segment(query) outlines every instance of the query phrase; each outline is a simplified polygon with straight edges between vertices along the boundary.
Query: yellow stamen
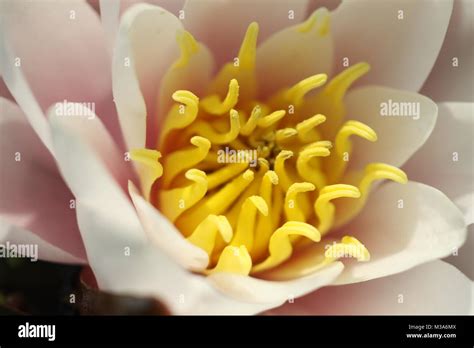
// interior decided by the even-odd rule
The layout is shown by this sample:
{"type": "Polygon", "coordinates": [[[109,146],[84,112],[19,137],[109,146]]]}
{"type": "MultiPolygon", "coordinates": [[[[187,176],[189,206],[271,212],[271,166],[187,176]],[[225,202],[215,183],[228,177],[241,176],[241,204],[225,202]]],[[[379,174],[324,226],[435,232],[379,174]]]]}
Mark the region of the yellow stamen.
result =
{"type": "Polygon", "coordinates": [[[208,189],[211,190],[216,187],[226,182],[242,172],[248,167],[248,163],[234,163],[236,164],[231,164],[224,167],[210,174],[207,179],[208,189]]]}
{"type": "Polygon", "coordinates": [[[300,193],[302,193],[315,190],[315,186],[310,183],[305,182],[303,183],[295,183],[291,185],[286,193],[284,210],[287,220],[305,222],[306,218],[303,212],[302,212],[300,204],[298,204],[297,195],[300,193]]]}
{"type": "Polygon", "coordinates": [[[192,243],[197,246],[201,248],[210,256],[211,256],[217,237],[218,232],[224,242],[229,243],[232,238],[232,228],[229,223],[225,216],[210,215],[202,221],[197,227],[191,235],[187,239],[192,243]]]}
{"type": "Polygon", "coordinates": [[[304,96],[312,90],[321,86],[327,81],[327,74],[318,74],[313,76],[312,76],[301,81],[296,84],[285,92],[285,96],[288,101],[292,103],[297,107],[300,106],[303,101],[304,96]]]}
{"type": "Polygon", "coordinates": [[[150,193],[152,186],[156,180],[162,176],[163,172],[163,168],[159,161],[161,157],[161,153],[159,151],[146,149],[135,149],[130,151],[130,156],[132,160],[136,161],[139,165],[138,171],[140,178],[141,189],[144,196],[146,200],[150,200],[150,193]]]}
{"type": "Polygon", "coordinates": [[[339,184],[334,185],[326,186],[320,190],[319,196],[316,201],[314,205],[315,214],[319,220],[318,231],[323,235],[329,230],[333,223],[335,215],[335,207],[330,201],[335,199],[344,197],[351,198],[359,198],[361,195],[359,189],[351,185],[339,184]]]}
{"type": "Polygon", "coordinates": [[[240,133],[241,135],[246,136],[250,135],[254,130],[257,126],[259,120],[262,116],[262,108],[258,105],[256,105],[253,109],[249,118],[246,124],[241,128],[240,133]]]}
{"type": "Polygon", "coordinates": [[[352,144],[350,140],[350,136],[356,135],[369,141],[374,143],[377,139],[377,136],[374,130],[361,122],[350,120],[345,123],[338,132],[335,139],[335,148],[336,156],[330,157],[326,167],[328,168],[330,182],[334,182],[338,181],[346,169],[350,154],[352,153],[352,144]]]}
{"type": "Polygon", "coordinates": [[[168,190],[159,190],[159,203],[160,209],[169,220],[173,222],[185,211],[192,207],[204,197],[208,189],[208,184],[206,178],[206,174],[202,171],[195,169],[190,169],[185,174],[186,179],[194,182],[194,183],[185,187],[168,190]]]}
{"type": "Polygon", "coordinates": [[[239,85],[237,79],[232,79],[229,84],[228,92],[224,100],[221,102],[218,95],[212,95],[203,99],[199,105],[207,112],[212,115],[220,115],[228,113],[237,104],[239,95],[239,85]]]}
{"type": "Polygon", "coordinates": [[[238,246],[243,245],[249,250],[253,249],[254,239],[254,228],[257,209],[262,215],[267,216],[268,214],[268,207],[265,201],[262,197],[258,196],[252,196],[247,198],[241,208],[238,221],[237,226],[236,232],[232,241],[230,245],[238,246]]]}
{"type": "Polygon", "coordinates": [[[282,150],[277,156],[275,162],[275,171],[278,176],[280,184],[286,192],[293,182],[290,178],[288,173],[286,172],[284,164],[285,161],[293,156],[293,152],[292,151],[282,150]]]}
{"type": "Polygon", "coordinates": [[[317,114],[297,124],[296,129],[298,133],[298,137],[300,141],[304,143],[313,142],[319,139],[319,134],[315,128],[320,124],[326,121],[326,116],[319,114],[317,114]]]}
{"type": "Polygon", "coordinates": [[[311,160],[316,157],[325,157],[330,155],[329,149],[333,145],[327,141],[320,141],[309,145],[302,151],[300,153],[297,160],[297,170],[299,175],[305,180],[313,184],[318,188],[320,188],[324,186],[326,182],[326,178],[323,172],[317,168],[312,167],[310,164],[311,160]]]}
{"type": "Polygon", "coordinates": [[[217,264],[215,268],[205,273],[210,274],[223,272],[228,273],[233,273],[241,275],[247,275],[250,273],[252,266],[252,260],[245,246],[235,247],[237,246],[226,246],[220,256],[217,264]]]}
{"type": "Polygon", "coordinates": [[[199,51],[199,46],[193,36],[189,32],[185,31],[177,34],[177,41],[180,48],[181,55],[178,61],[176,61],[173,65],[174,68],[178,68],[186,66],[191,56],[199,51]]]}
{"type": "Polygon", "coordinates": [[[290,221],[285,223],[284,225],[275,231],[270,239],[269,246],[269,256],[266,260],[252,268],[252,273],[261,272],[279,265],[290,257],[293,251],[293,247],[289,237],[293,235],[298,236],[303,236],[310,239],[315,242],[319,242],[321,238],[319,231],[314,227],[306,223],[290,221]]]}
{"type": "Polygon", "coordinates": [[[279,121],[285,116],[286,112],[287,111],[282,110],[278,110],[264,117],[259,119],[257,122],[258,127],[265,128],[267,128],[275,124],[279,121]]]}
{"type": "Polygon", "coordinates": [[[199,121],[195,123],[188,128],[190,134],[197,134],[206,138],[210,140],[214,144],[227,144],[235,140],[239,134],[240,128],[240,124],[239,115],[236,110],[232,109],[230,112],[230,130],[226,133],[217,133],[207,122],[203,121],[199,121]]]}
{"type": "Polygon", "coordinates": [[[202,161],[206,157],[211,146],[211,142],[207,139],[199,136],[193,136],[190,141],[194,147],[183,150],[180,150],[169,154],[165,160],[163,182],[165,187],[169,186],[176,175],[202,161]]]}

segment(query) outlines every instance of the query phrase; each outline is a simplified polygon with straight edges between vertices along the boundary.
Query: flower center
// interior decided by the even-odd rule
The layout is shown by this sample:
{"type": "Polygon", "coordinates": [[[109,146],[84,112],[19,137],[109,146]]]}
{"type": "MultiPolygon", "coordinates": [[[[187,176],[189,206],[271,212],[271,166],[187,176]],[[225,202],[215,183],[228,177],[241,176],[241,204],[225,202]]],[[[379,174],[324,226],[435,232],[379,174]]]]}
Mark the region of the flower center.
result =
{"type": "MultiPolygon", "coordinates": [[[[201,99],[189,90],[178,90],[171,96],[176,103],[172,105],[161,129],[157,150],[141,149],[131,151],[132,159],[140,165],[141,184],[144,194],[181,232],[190,242],[203,249],[209,256],[209,265],[205,273],[228,272],[265,277],[265,273],[279,267],[300,251],[319,245],[318,254],[311,271],[343,257],[350,257],[366,262],[370,257],[368,250],[356,238],[347,236],[337,240],[328,236],[329,232],[344,225],[362,209],[374,181],[388,179],[403,183],[407,181],[406,174],[397,168],[381,163],[369,163],[362,175],[355,175],[348,167],[352,153],[351,136],[358,136],[374,143],[377,139],[376,132],[367,125],[354,120],[344,121],[345,113],[343,98],[350,85],[370,69],[367,63],[359,63],[345,70],[328,82],[325,73],[311,76],[278,92],[265,100],[258,99],[255,72],[256,48],[258,25],[253,22],[248,28],[237,58],[223,67],[211,83],[208,94],[201,99]]],[[[179,69],[188,64],[200,47],[188,32],[179,37],[182,55],[172,68],[179,69]]],[[[310,30],[315,24],[315,16],[300,26],[302,32],[310,30]]]]}

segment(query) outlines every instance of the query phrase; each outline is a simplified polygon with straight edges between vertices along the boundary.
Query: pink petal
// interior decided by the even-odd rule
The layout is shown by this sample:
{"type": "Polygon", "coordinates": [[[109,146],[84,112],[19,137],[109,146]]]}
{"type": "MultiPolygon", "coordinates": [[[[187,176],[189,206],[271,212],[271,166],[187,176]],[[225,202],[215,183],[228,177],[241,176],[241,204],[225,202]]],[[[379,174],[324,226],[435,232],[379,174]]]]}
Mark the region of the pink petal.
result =
{"type": "Polygon", "coordinates": [[[332,14],[334,35],[336,47],[335,61],[339,69],[343,69],[343,58],[347,57],[351,65],[360,61],[367,61],[372,67],[371,72],[363,79],[364,83],[378,84],[413,91],[418,91],[428,76],[435,62],[444,39],[452,9],[452,1],[409,0],[397,1],[361,0],[359,1],[344,1],[332,14]],[[398,19],[399,11],[403,11],[403,19],[398,19]]]}
{"type": "Polygon", "coordinates": [[[310,294],[269,312],[269,314],[316,315],[416,315],[456,315],[473,313],[473,283],[454,267],[442,261],[433,261],[403,273],[392,276],[357,284],[326,287],[310,294]]]}
{"type": "Polygon", "coordinates": [[[233,1],[229,0],[216,0],[212,1],[198,0],[186,1],[183,11],[185,15],[183,22],[187,30],[191,32],[197,39],[205,44],[214,53],[218,67],[236,57],[248,25],[253,21],[258,22],[260,26],[259,41],[261,42],[274,33],[288,26],[297,24],[306,18],[308,0],[262,0],[258,1],[248,0],[233,1]],[[289,10],[294,11],[294,19],[289,19],[289,10]]]}
{"type": "Polygon", "coordinates": [[[0,190],[0,217],[9,226],[3,226],[9,233],[4,237],[12,241],[23,241],[30,240],[34,243],[40,243],[42,257],[51,261],[74,262],[85,262],[86,256],[83,244],[79,233],[75,216],[75,210],[70,208],[70,202],[74,197],[63,181],[49,152],[40,141],[26,120],[24,115],[15,104],[0,97],[0,134],[1,173],[0,190]],[[21,161],[14,161],[17,153],[21,153],[21,161]]]}
{"type": "Polygon", "coordinates": [[[474,51],[472,45],[474,38],[473,24],[474,8],[474,3],[470,0],[456,0],[448,29],[444,42],[435,65],[423,87],[421,93],[429,96],[438,101],[458,101],[473,102],[474,81],[472,72],[474,71],[474,51]],[[453,58],[457,58],[458,66],[453,66],[453,58]]]}
{"type": "Polygon", "coordinates": [[[6,14],[4,23],[5,39],[10,44],[15,55],[21,59],[21,67],[43,111],[54,102],[62,100],[97,102],[110,93],[111,88],[110,67],[109,58],[107,54],[103,31],[98,17],[92,8],[82,1],[39,1],[35,2],[15,1],[8,1],[3,5],[6,14]]]}

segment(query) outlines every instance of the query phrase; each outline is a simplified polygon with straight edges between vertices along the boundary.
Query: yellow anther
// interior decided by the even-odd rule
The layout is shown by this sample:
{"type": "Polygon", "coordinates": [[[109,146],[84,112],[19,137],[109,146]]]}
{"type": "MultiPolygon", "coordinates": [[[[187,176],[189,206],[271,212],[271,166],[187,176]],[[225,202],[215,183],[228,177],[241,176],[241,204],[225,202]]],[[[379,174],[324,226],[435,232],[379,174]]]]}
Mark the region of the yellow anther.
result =
{"type": "Polygon", "coordinates": [[[191,235],[187,239],[192,243],[197,246],[201,248],[210,256],[213,252],[217,237],[217,233],[219,233],[223,241],[227,243],[231,241],[233,235],[232,228],[229,223],[226,217],[222,215],[217,216],[211,214],[206,218],[199,224],[191,235]]]}
{"type": "Polygon", "coordinates": [[[257,124],[262,115],[262,108],[258,105],[256,105],[253,109],[249,118],[245,125],[241,128],[240,133],[241,135],[246,136],[250,135],[254,130],[257,126],[257,124]]]}
{"type": "Polygon", "coordinates": [[[323,93],[331,97],[335,100],[341,100],[350,86],[358,79],[367,73],[370,69],[370,65],[365,62],[360,62],[344,70],[332,79],[327,85],[323,93]]]}
{"type": "Polygon", "coordinates": [[[377,136],[374,130],[368,126],[360,122],[352,120],[348,120],[341,128],[338,132],[335,139],[335,156],[331,156],[328,161],[326,167],[329,174],[329,182],[337,182],[343,174],[347,166],[352,149],[352,144],[350,140],[351,136],[355,135],[365,139],[371,142],[375,142],[377,140],[377,136]]]}
{"type": "Polygon", "coordinates": [[[198,106],[199,98],[191,92],[184,90],[175,91],[172,96],[173,100],[181,104],[174,105],[166,117],[160,136],[160,149],[164,143],[169,132],[176,129],[181,129],[190,125],[196,118],[199,110],[198,106]]]}
{"type": "Polygon", "coordinates": [[[141,188],[143,194],[146,200],[150,200],[150,194],[151,188],[155,181],[162,176],[163,172],[163,168],[159,161],[161,157],[161,153],[159,151],[147,149],[134,149],[130,151],[130,156],[132,160],[137,162],[137,169],[139,176],[141,188]]]}
{"type": "Polygon", "coordinates": [[[319,221],[318,228],[321,234],[325,234],[332,226],[334,221],[335,215],[335,206],[329,201],[339,198],[347,197],[348,198],[359,198],[361,194],[358,188],[351,185],[339,184],[334,185],[326,186],[320,190],[319,195],[314,205],[315,213],[319,221]]]}
{"type": "Polygon", "coordinates": [[[259,119],[257,123],[258,127],[265,128],[269,127],[275,124],[279,121],[285,116],[286,112],[285,110],[278,110],[264,117],[259,119]]]}
{"type": "Polygon", "coordinates": [[[247,29],[245,36],[238,54],[239,62],[239,67],[242,69],[252,70],[255,68],[256,54],[257,41],[259,29],[258,23],[252,22],[247,29]]]}
{"type": "Polygon", "coordinates": [[[249,163],[237,163],[233,164],[230,164],[220,169],[215,171],[208,175],[207,179],[208,185],[208,189],[211,190],[216,187],[226,182],[242,172],[248,167],[249,163]]]}
{"type": "Polygon", "coordinates": [[[235,247],[237,246],[227,246],[221,253],[216,267],[211,270],[206,272],[207,274],[222,273],[220,272],[228,273],[232,273],[242,275],[248,275],[252,267],[252,260],[245,246],[235,247]]]}
{"type": "Polygon", "coordinates": [[[280,264],[289,258],[292,254],[293,248],[289,237],[292,235],[299,236],[303,236],[310,239],[315,242],[319,242],[321,238],[319,231],[315,227],[303,222],[295,222],[291,221],[284,224],[284,225],[276,230],[271,237],[269,243],[269,256],[266,260],[252,268],[252,273],[261,272],[274,267],[280,264]]]}
{"type": "MultiPolygon", "coordinates": [[[[405,173],[401,170],[393,166],[381,163],[373,163],[366,166],[362,179],[359,182],[358,187],[361,195],[359,199],[343,202],[337,202],[336,207],[336,216],[335,227],[338,227],[346,223],[360,212],[364,206],[368,198],[370,191],[370,189],[374,181],[387,179],[403,184],[407,183],[408,179],[405,173]]],[[[351,174],[358,177],[354,173],[351,174]]]]}
{"type": "Polygon", "coordinates": [[[231,240],[231,245],[236,246],[244,245],[248,251],[252,249],[254,244],[255,224],[255,220],[257,211],[259,211],[262,215],[267,216],[268,214],[268,207],[265,201],[262,197],[258,196],[252,196],[247,198],[241,208],[238,219],[236,232],[232,241],[231,240]]]}
{"type": "Polygon", "coordinates": [[[296,165],[298,173],[304,180],[314,184],[317,188],[321,188],[325,185],[326,181],[326,177],[324,173],[318,168],[311,166],[310,162],[313,158],[318,157],[326,157],[330,155],[330,149],[332,145],[329,141],[321,141],[310,144],[306,147],[300,152],[298,156],[296,165]]]}
{"type": "Polygon", "coordinates": [[[304,96],[312,90],[321,86],[327,81],[327,74],[318,74],[307,78],[299,82],[285,92],[285,96],[288,101],[293,103],[295,106],[299,106],[303,101],[304,96]]]}
{"type": "Polygon", "coordinates": [[[377,140],[377,136],[374,130],[368,126],[360,122],[352,120],[348,120],[342,127],[339,131],[336,137],[335,142],[335,148],[337,155],[342,156],[346,152],[351,152],[351,145],[349,137],[353,135],[356,135],[369,141],[374,142],[377,140]]]}
{"type": "Polygon", "coordinates": [[[254,179],[254,172],[248,169],[241,175],[233,180],[211,196],[202,200],[202,201],[184,214],[177,220],[177,225],[184,234],[189,233],[193,231],[197,225],[199,223],[210,214],[218,215],[223,213],[227,210],[254,179]]]}
{"type": "Polygon", "coordinates": [[[305,182],[303,183],[295,183],[291,185],[286,193],[284,210],[287,220],[305,222],[306,218],[298,203],[297,194],[310,191],[314,191],[316,187],[310,183],[305,182]]]}
{"type": "Polygon", "coordinates": [[[207,192],[208,186],[206,178],[206,174],[202,171],[195,169],[190,169],[185,174],[186,179],[194,182],[192,184],[181,188],[177,188],[169,190],[160,190],[158,194],[159,196],[159,205],[162,212],[169,220],[173,222],[185,211],[191,208],[203,198],[207,192]]]}
{"type": "Polygon", "coordinates": [[[320,8],[312,14],[307,20],[298,26],[297,30],[301,33],[308,33],[314,30],[320,35],[322,36],[326,35],[329,31],[329,27],[330,19],[329,11],[325,8],[320,8]]]}
{"type": "Polygon", "coordinates": [[[289,176],[289,175],[286,170],[284,164],[285,161],[293,156],[293,151],[283,150],[276,156],[274,167],[275,167],[275,171],[278,176],[280,184],[286,192],[293,182],[289,176]]]}
{"type": "Polygon", "coordinates": [[[183,171],[191,167],[205,159],[211,146],[211,142],[207,139],[199,136],[193,136],[190,141],[194,147],[181,150],[171,153],[166,157],[164,164],[164,169],[163,183],[165,187],[168,187],[176,176],[183,171]]]}
{"type": "Polygon", "coordinates": [[[355,238],[350,236],[344,236],[339,243],[334,243],[326,249],[325,254],[325,263],[329,263],[342,258],[354,258],[361,262],[366,262],[370,260],[370,254],[366,247],[359,241],[355,238]]]}
{"type": "Polygon", "coordinates": [[[287,141],[298,133],[298,132],[296,129],[292,128],[283,128],[285,129],[280,129],[275,132],[275,141],[279,144],[287,141]]]}
{"type": "Polygon", "coordinates": [[[199,46],[193,36],[189,32],[185,31],[183,32],[177,33],[177,41],[181,51],[181,55],[178,61],[173,64],[173,68],[178,68],[186,66],[191,56],[199,51],[199,46]]]}
{"type": "Polygon", "coordinates": [[[210,140],[214,144],[227,144],[235,140],[239,134],[240,128],[240,124],[238,112],[233,109],[230,112],[230,130],[226,133],[219,133],[214,130],[207,122],[201,121],[195,123],[188,128],[189,130],[188,132],[192,134],[197,134],[202,136],[210,140]]]}
{"type": "Polygon", "coordinates": [[[319,135],[315,128],[320,124],[326,121],[326,116],[319,114],[317,114],[297,124],[296,129],[298,133],[298,137],[301,142],[305,143],[314,141],[318,140],[319,135]]]}
{"type": "Polygon", "coordinates": [[[228,113],[237,104],[239,97],[239,85],[237,79],[231,79],[229,85],[227,94],[224,100],[221,102],[218,95],[212,95],[203,99],[199,105],[208,113],[212,115],[220,115],[228,113]]]}

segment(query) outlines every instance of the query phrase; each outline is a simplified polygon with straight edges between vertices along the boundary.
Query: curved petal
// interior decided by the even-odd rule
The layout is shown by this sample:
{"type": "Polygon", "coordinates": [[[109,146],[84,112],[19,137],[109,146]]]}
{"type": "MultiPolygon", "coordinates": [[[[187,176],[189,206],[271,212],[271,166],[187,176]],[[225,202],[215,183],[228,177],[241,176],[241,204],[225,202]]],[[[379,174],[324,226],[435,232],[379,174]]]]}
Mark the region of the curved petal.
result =
{"type": "Polygon", "coordinates": [[[120,13],[120,1],[114,1],[100,0],[99,4],[100,12],[100,16],[106,39],[110,56],[111,56],[114,48],[116,35],[118,30],[120,13]]]}
{"type": "Polygon", "coordinates": [[[205,270],[209,262],[209,258],[206,252],[200,248],[187,241],[171,222],[162,215],[157,209],[141,196],[137,188],[129,181],[129,192],[142,225],[150,240],[179,264],[185,268],[194,271],[200,271],[205,270]]]}
{"type": "Polygon", "coordinates": [[[260,27],[259,38],[260,42],[279,30],[298,23],[306,18],[307,0],[281,0],[277,1],[267,0],[254,1],[250,0],[241,0],[237,1],[227,0],[216,0],[212,1],[200,0],[187,0],[183,8],[185,17],[183,21],[185,26],[197,39],[205,44],[213,53],[219,66],[232,60],[237,54],[243,37],[249,24],[253,21],[258,22],[260,27]]]}
{"type": "Polygon", "coordinates": [[[354,139],[354,151],[349,160],[350,168],[355,169],[361,169],[371,162],[380,162],[399,167],[405,163],[426,141],[434,128],[437,116],[437,106],[433,101],[419,94],[378,86],[366,86],[350,91],[345,100],[345,104],[347,112],[347,118],[359,121],[369,126],[376,132],[378,140],[374,143],[368,142],[364,139],[358,137],[354,139]],[[395,107],[399,107],[400,115],[404,108],[409,116],[389,116],[396,115],[395,107]],[[387,111],[388,115],[383,117],[384,111],[387,111]]]}
{"type": "Polygon", "coordinates": [[[438,101],[456,101],[473,102],[474,79],[472,77],[472,71],[474,71],[474,51],[472,48],[472,42],[474,39],[473,21],[474,11],[474,3],[470,0],[458,0],[454,2],[453,11],[447,33],[442,47],[433,69],[420,92],[438,101]]]}
{"type": "Polygon", "coordinates": [[[335,60],[342,71],[343,57],[348,58],[351,63],[362,61],[367,61],[372,67],[371,73],[363,79],[364,83],[373,83],[413,91],[418,91],[425,81],[435,62],[444,39],[453,6],[453,1],[439,1],[421,0],[417,1],[403,0],[399,1],[355,0],[343,2],[333,13],[333,29],[336,47],[335,60]],[[398,19],[402,14],[404,19],[398,19]]]}
{"type": "Polygon", "coordinates": [[[365,245],[371,254],[370,262],[346,262],[344,271],[335,283],[344,284],[364,281],[397,273],[404,271],[422,263],[447,256],[462,245],[466,238],[466,225],[461,212],[443,193],[432,187],[417,182],[410,182],[404,185],[389,183],[381,186],[370,198],[362,213],[337,233],[353,235],[365,245]]]}
{"type": "MultiPolygon", "coordinates": [[[[92,102],[98,101],[109,94],[111,89],[110,64],[106,48],[103,29],[96,13],[86,2],[77,0],[67,1],[40,1],[36,2],[14,1],[2,1],[2,15],[5,39],[17,57],[21,59],[21,68],[40,106],[44,110],[54,102],[65,99],[69,101],[92,102]]],[[[7,85],[17,98],[11,86],[7,80],[7,85]]]]}
{"type": "Polygon", "coordinates": [[[0,173],[0,216],[3,239],[15,243],[24,243],[29,241],[40,246],[40,255],[42,259],[59,262],[76,263],[84,263],[86,259],[85,251],[78,229],[74,211],[70,205],[74,197],[65,184],[60,175],[51,155],[38,138],[17,105],[10,101],[0,98],[0,173]]]}
{"type": "Polygon", "coordinates": [[[341,262],[336,262],[308,276],[286,281],[271,281],[245,276],[226,273],[219,273],[213,274],[208,277],[209,281],[220,290],[239,300],[247,302],[264,303],[271,304],[272,307],[278,306],[286,301],[303,296],[321,287],[331,284],[343,270],[344,266],[341,262]]]}
{"type": "Polygon", "coordinates": [[[314,13],[306,22],[291,26],[273,34],[257,48],[257,79],[259,83],[259,89],[261,97],[268,97],[283,88],[289,87],[310,76],[321,73],[331,74],[333,58],[333,44],[332,35],[329,28],[330,14],[324,7],[314,13]]]}
{"type": "Polygon", "coordinates": [[[157,117],[155,113],[158,87],[162,77],[170,65],[178,56],[178,49],[176,41],[176,34],[178,30],[182,30],[181,22],[172,14],[161,8],[146,4],[138,4],[128,9],[121,20],[113,62],[113,92],[118,112],[120,122],[126,145],[128,149],[141,148],[145,147],[146,142],[153,148],[156,144],[156,133],[157,117]]]}
{"type": "Polygon", "coordinates": [[[439,105],[438,120],[432,134],[421,148],[406,164],[404,168],[410,179],[425,183],[439,189],[455,202],[465,215],[467,225],[474,222],[474,113],[474,103],[443,103],[439,105]]]}
{"type": "Polygon", "coordinates": [[[452,315],[473,314],[474,306],[474,290],[473,283],[454,267],[442,261],[433,261],[403,273],[363,283],[334,287],[327,287],[319,290],[290,304],[286,304],[280,308],[270,311],[268,314],[318,315],[452,315]]]}
{"type": "Polygon", "coordinates": [[[454,251],[452,255],[445,259],[445,261],[455,266],[469,278],[474,281],[474,224],[468,225],[468,234],[467,239],[463,246],[455,253],[454,251]]]}

